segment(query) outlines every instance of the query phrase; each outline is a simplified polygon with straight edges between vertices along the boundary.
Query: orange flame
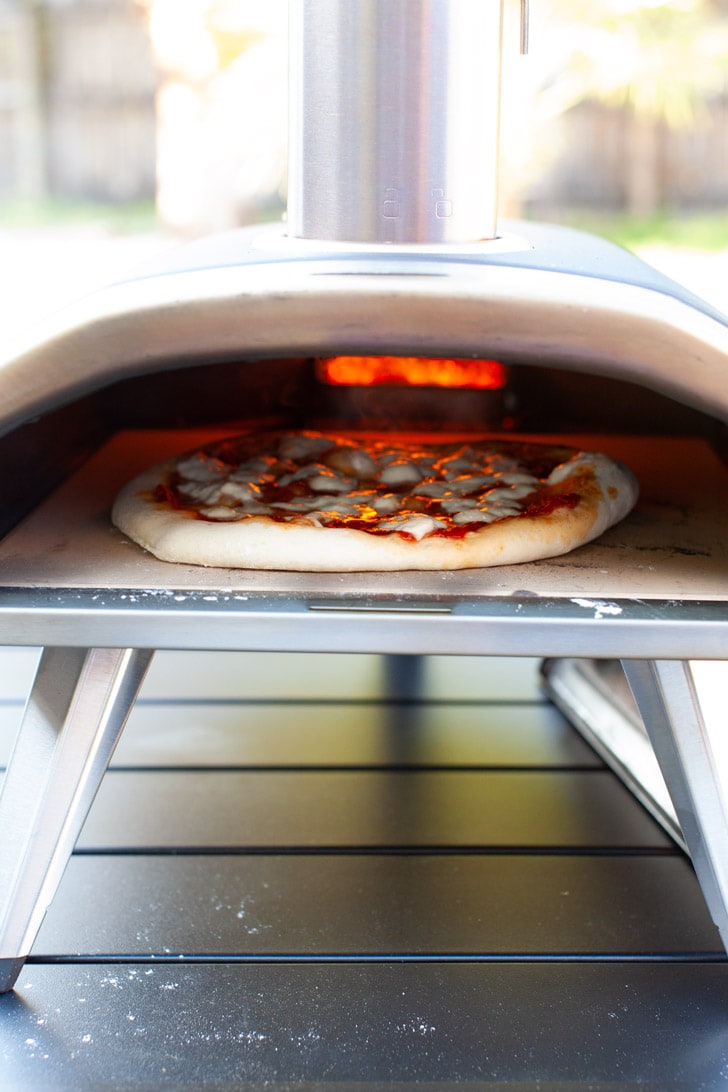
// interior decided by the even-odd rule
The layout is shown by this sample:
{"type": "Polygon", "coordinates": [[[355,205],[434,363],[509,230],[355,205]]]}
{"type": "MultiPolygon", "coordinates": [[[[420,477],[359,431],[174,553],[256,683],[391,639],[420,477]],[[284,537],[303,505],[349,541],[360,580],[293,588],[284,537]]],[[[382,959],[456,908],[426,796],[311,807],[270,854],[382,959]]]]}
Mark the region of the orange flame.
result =
{"type": "Polygon", "coordinates": [[[506,366],[494,360],[481,360],[384,356],[341,356],[317,360],[316,366],[317,378],[322,382],[333,385],[377,385],[381,384],[500,390],[506,385],[507,375],[506,366]]]}

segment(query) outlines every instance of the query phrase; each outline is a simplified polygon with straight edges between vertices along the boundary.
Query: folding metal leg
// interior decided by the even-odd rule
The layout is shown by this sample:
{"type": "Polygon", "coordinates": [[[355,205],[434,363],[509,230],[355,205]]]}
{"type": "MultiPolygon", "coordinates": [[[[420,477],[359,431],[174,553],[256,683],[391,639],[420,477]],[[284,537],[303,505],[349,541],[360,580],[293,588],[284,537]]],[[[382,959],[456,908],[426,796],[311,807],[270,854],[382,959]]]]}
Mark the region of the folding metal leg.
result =
{"type": "Polygon", "coordinates": [[[8,766],[0,799],[0,993],[12,989],[60,880],[154,652],[143,650],[115,649],[54,649],[44,650],[18,737],[8,766]]]}
{"type": "Polygon", "coordinates": [[[720,932],[724,945],[728,950],[728,812],[719,770],[711,740],[711,731],[704,718],[690,663],[686,661],[647,661],[625,660],[623,665],[672,799],[693,864],[711,915],[720,932]]]}

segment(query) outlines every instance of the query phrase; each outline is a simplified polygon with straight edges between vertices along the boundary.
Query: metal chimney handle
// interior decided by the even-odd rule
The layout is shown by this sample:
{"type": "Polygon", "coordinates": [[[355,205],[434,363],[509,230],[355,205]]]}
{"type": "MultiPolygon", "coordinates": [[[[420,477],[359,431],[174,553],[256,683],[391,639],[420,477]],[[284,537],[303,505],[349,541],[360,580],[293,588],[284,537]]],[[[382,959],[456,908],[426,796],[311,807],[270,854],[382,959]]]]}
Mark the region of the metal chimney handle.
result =
{"type": "Polygon", "coordinates": [[[289,146],[288,229],[292,236],[353,242],[460,243],[495,237],[496,229],[503,0],[292,0],[290,7],[290,78],[291,114],[289,146]]]}
{"type": "Polygon", "coordinates": [[[529,51],[530,10],[529,0],[521,0],[520,13],[520,53],[526,55],[529,51]]]}

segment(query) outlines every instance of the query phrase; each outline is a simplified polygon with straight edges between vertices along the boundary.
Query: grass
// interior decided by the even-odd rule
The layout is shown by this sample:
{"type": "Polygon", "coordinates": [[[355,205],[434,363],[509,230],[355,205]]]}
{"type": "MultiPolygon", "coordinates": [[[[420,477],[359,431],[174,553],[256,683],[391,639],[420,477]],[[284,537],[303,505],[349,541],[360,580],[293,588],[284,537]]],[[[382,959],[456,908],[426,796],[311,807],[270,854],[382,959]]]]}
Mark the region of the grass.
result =
{"type": "MultiPolygon", "coordinates": [[[[570,226],[610,240],[631,250],[652,246],[660,246],[710,252],[728,250],[728,211],[693,213],[662,211],[646,218],[633,217],[623,213],[597,212],[575,209],[565,209],[551,215],[538,216],[545,220],[570,226]]],[[[159,228],[153,201],[116,204],[49,200],[39,203],[0,200],[0,228],[39,229],[93,226],[118,235],[153,232],[159,228]]],[[[276,208],[274,215],[268,209],[260,215],[263,220],[277,219],[282,210],[276,208]]]]}
{"type": "Polygon", "coordinates": [[[702,213],[690,214],[664,211],[647,218],[638,218],[619,213],[593,213],[566,211],[559,218],[559,222],[583,230],[610,240],[631,250],[653,246],[688,249],[707,252],[728,250],[728,212],[702,213]]]}
{"type": "Polygon", "coordinates": [[[0,202],[0,228],[37,229],[92,226],[104,229],[114,234],[132,234],[155,231],[159,228],[153,201],[114,204],[108,203],[78,202],[55,200],[36,202],[11,201],[0,202]]]}

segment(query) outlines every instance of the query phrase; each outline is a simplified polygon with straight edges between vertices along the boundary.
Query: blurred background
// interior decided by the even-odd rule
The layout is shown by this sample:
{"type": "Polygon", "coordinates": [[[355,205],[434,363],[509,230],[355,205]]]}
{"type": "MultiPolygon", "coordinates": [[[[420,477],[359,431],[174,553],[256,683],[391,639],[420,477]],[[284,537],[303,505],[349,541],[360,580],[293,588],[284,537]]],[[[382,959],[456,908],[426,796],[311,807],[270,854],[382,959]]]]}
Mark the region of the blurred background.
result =
{"type": "MultiPolygon", "coordinates": [[[[287,109],[286,0],[0,0],[0,288],[4,302],[0,345],[36,317],[187,238],[282,216],[285,205],[287,109]]],[[[502,120],[501,214],[576,225],[620,242],[728,312],[728,0],[531,0],[530,54],[518,55],[518,0],[506,0],[502,120]]]]}

